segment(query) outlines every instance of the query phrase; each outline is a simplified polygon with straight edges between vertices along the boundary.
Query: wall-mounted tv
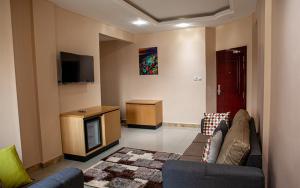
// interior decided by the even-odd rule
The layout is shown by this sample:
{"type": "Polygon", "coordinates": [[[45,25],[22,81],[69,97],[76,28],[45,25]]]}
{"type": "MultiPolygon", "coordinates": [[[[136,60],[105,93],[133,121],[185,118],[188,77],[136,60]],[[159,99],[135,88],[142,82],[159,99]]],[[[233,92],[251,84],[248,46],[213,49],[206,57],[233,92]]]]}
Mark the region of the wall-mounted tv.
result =
{"type": "Polygon", "coordinates": [[[70,83],[79,83],[94,82],[94,63],[93,56],[81,55],[65,52],[60,52],[60,62],[59,79],[59,83],[65,84],[70,83]]]}

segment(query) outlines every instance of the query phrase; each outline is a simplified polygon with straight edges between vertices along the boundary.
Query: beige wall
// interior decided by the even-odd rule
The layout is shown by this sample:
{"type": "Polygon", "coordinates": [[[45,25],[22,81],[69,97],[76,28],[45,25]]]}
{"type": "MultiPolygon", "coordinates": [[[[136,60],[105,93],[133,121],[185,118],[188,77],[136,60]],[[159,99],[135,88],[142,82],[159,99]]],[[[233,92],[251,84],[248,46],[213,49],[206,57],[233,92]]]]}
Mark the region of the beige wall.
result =
{"type": "Polygon", "coordinates": [[[252,37],[253,33],[253,15],[219,26],[216,29],[216,51],[223,50],[238,47],[247,46],[247,109],[253,117],[256,113],[255,105],[252,103],[257,103],[257,99],[253,94],[253,67],[252,69],[253,63],[253,54],[252,52],[253,48],[252,44],[253,40],[252,37]]]}
{"type": "Polygon", "coordinates": [[[269,158],[269,173],[270,187],[275,188],[280,188],[284,187],[295,188],[299,187],[300,183],[299,174],[300,170],[300,149],[299,145],[300,141],[299,132],[299,121],[300,109],[299,111],[300,102],[299,98],[300,94],[299,82],[300,84],[299,63],[300,55],[299,51],[300,37],[300,26],[296,20],[299,18],[300,14],[299,10],[300,4],[300,0],[289,0],[283,1],[277,0],[273,0],[272,7],[272,39],[271,44],[272,48],[271,65],[271,90],[270,123],[269,158]]]}
{"type": "Polygon", "coordinates": [[[97,105],[101,105],[100,71],[99,46],[99,34],[105,34],[117,38],[128,41],[133,41],[133,35],[113,28],[77,14],[73,13],[57,7],[56,10],[56,30],[57,38],[56,36],[57,46],[57,54],[61,51],[71,52],[86,55],[90,55],[94,57],[94,68],[95,82],[88,84],[77,84],[63,85],[59,86],[60,104],[60,111],[63,112],[69,111],[97,105]]]}
{"type": "Polygon", "coordinates": [[[259,133],[260,127],[260,116],[258,110],[258,105],[259,98],[258,100],[259,93],[258,89],[259,87],[259,79],[258,75],[259,73],[258,56],[258,23],[254,13],[253,15],[252,18],[252,73],[251,78],[252,82],[251,91],[251,97],[250,101],[252,110],[251,111],[252,117],[254,118],[256,125],[257,130],[259,133]]]}
{"type": "Polygon", "coordinates": [[[139,35],[136,36],[136,43],[132,44],[118,41],[101,43],[101,77],[102,103],[108,105],[121,105],[122,109],[122,117],[125,118],[124,114],[125,110],[124,106],[126,101],[132,99],[162,99],[164,107],[163,113],[164,117],[164,122],[199,124],[202,116],[206,109],[206,92],[205,88],[206,83],[205,56],[205,28],[192,28],[187,29],[139,35]],[[159,76],[139,76],[138,49],[147,47],[158,47],[159,76]],[[201,81],[193,81],[193,76],[200,76],[204,79],[201,81]]]}
{"type": "MultiPolygon", "coordinates": [[[[259,119],[260,125],[262,125],[263,121],[263,100],[264,92],[263,94],[264,88],[263,83],[265,82],[261,81],[264,79],[264,49],[265,45],[264,44],[265,24],[265,0],[260,0],[262,1],[258,1],[257,8],[255,15],[257,23],[257,49],[257,64],[258,68],[257,72],[258,76],[258,89],[257,87],[258,93],[258,109],[259,119]]],[[[260,126],[260,132],[262,133],[263,131],[263,127],[264,126],[260,126]]]]}
{"type": "Polygon", "coordinates": [[[23,157],[23,162],[26,168],[34,165],[41,160],[41,140],[39,123],[38,102],[37,97],[32,97],[37,95],[35,67],[34,44],[32,10],[32,0],[11,0],[12,18],[13,30],[14,52],[16,77],[18,102],[20,126],[23,157]]]}
{"type": "Polygon", "coordinates": [[[269,153],[270,149],[270,132],[271,124],[270,126],[271,110],[271,81],[272,59],[272,4],[273,0],[265,0],[264,20],[264,66],[263,70],[264,70],[263,74],[264,78],[263,82],[263,136],[262,140],[263,162],[263,169],[266,175],[265,176],[267,181],[266,182],[266,186],[267,188],[270,184],[269,185],[270,179],[270,167],[269,163],[270,157],[269,153]]]}
{"type": "Polygon", "coordinates": [[[297,130],[299,122],[297,118],[299,115],[299,107],[300,103],[299,99],[300,91],[298,87],[300,80],[298,72],[300,54],[297,51],[300,40],[299,36],[300,28],[294,21],[299,15],[299,10],[300,2],[296,0],[281,1],[277,0],[266,0],[264,1],[259,1],[256,14],[258,26],[258,78],[259,82],[258,87],[258,111],[260,116],[263,151],[263,167],[266,179],[266,187],[278,188],[285,187],[294,188],[299,187],[300,182],[298,177],[300,152],[298,145],[300,141],[297,130]]]}
{"type": "Polygon", "coordinates": [[[37,164],[46,162],[61,155],[62,151],[60,131],[59,115],[61,111],[76,109],[97,105],[101,103],[100,80],[99,43],[99,33],[105,34],[109,36],[127,41],[134,41],[133,35],[129,33],[93,20],[80,15],[69,12],[56,6],[52,3],[46,0],[11,0],[12,8],[12,14],[15,64],[16,68],[16,77],[18,104],[20,111],[20,133],[16,135],[21,136],[22,146],[22,152],[24,156],[24,167],[30,167],[37,164]],[[96,81],[95,84],[58,86],[57,77],[57,62],[58,52],[62,50],[92,55],[95,57],[95,76],[96,81]]]}
{"type": "Polygon", "coordinates": [[[44,163],[62,154],[62,150],[60,130],[59,109],[59,100],[57,78],[56,55],[55,14],[55,6],[50,2],[42,0],[33,0],[33,15],[34,25],[35,47],[36,74],[37,82],[38,99],[40,123],[42,154],[42,162],[44,163]]]}
{"type": "Polygon", "coordinates": [[[264,77],[264,49],[265,45],[264,44],[265,24],[265,15],[264,17],[265,11],[265,0],[260,0],[262,1],[258,1],[256,14],[257,20],[257,57],[258,71],[257,69],[258,75],[258,112],[260,128],[260,136],[262,136],[263,130],[263,125],[262,127],[263,121],[263,107],[264,87],[264,81],[263,83],[264,77]]]}
{"type": "MultiPolygon", "coordinates": [[[[264,42],[265,36],[264,38],[265,32],[265,2],[266,1],[262,0],[258,2],[256,10],[255,15],[257,26],[256,31],[257,33],[255,41],[256,39],[256,52],[257,72],[257,115],[256,113],[257,119],[258,117],[257,123],[259,126],[260,135],[262,143],[262,145],[264,145],[263,132],[263,128],[264,128],[263,124],[263,120],[264,96],[264,50],[265,46],[264,42]]],[[[263,162],[265,163],[266,158],[263,162]]],[[[255,53],[255,51],[252,52],[255,53]]]]}
{"type": "Polygon", "coordinates": [[[96,23],[87,18],[81,16],[70,12],[60,8],[56,8],[56,27],[57,39],[56,37],[57,45],[57,55],[61,51],[76,53],[84,55],[90,55],[94,57],[94,76],[95,82],[88,84],[77,84],[61,85],[59,86],[60,104],[60,111],[63,112],[69,111],[97,105],[101,105],[100,71],[99,48],[99,32],[96,23]]]}
{"type": "Polygon", "coordinates": [[[0,85],[0,117],[1,121],[0,126],[0,148],[5,147],[11,145],[15,145],[21,158],[22,157],[20,135],[19,123],[18,108],[17,99],[16,84],[15,75],[14,56],[13,47],[12,28],[11,19],[10,0],[0,0],[0,21],[1,25],[0,30],[0,85]]]}
{"type": "Polygon", "coordinates": [[[216,95],[217,90],[217,86],[216,67],[216,29],[214,28],[205,28],[205,42],[206,48],[205,46],[206,58],[206,73],[207,71],[206,78],[206,112],[216,112],[217,110],[217,93],[216,95]]]}

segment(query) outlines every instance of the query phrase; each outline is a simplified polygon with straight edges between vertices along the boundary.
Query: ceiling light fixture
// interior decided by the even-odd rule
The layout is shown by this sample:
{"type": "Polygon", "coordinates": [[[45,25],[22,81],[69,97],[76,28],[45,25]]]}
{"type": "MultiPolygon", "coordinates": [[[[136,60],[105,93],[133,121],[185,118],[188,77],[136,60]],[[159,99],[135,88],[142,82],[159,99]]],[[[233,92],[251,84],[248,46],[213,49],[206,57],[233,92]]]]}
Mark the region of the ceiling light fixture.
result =
{"type": "Polygon", "coordinates": [[[145,20],[139,19],[137,20],[132,22],[132,24],[140,26],[145,25],[147,25],[149,23],[145,20]]]}
{"type": "Polygon", "coordinates": [[[180,28],[184,28],[189,27],[192,25],[188,23],[178,23],[180,24],[176,24],[175,26],[180,28]]]}

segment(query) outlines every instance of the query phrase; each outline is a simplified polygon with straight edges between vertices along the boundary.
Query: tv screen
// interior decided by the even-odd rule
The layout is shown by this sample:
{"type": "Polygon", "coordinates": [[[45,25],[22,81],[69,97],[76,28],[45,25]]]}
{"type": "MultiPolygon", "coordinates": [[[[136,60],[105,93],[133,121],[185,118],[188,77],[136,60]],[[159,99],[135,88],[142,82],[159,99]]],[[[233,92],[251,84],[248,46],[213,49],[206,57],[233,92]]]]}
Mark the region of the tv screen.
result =
{"type": "Polygon", "coordinates": [[[94,82],[94,65],[93,58],[92,56],[80,55],[70,53],[66,52],[61,52],[60,54],[61,66],[60,81],[58,82],[65,83],[69,83],[88,82],[94,82]]]}

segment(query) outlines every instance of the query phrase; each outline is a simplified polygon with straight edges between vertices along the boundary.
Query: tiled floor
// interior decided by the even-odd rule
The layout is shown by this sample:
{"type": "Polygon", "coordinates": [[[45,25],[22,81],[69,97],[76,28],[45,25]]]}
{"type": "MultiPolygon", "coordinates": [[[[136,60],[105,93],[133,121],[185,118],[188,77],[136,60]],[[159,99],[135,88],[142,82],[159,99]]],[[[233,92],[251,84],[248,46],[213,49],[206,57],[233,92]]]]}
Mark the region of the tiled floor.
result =
{"type": "Polygon", "coordinates": [[[200,130],[200,128],[180,127],[163,125],[163,126],[156,130],[141,129],[129,128],[122,126],[122,136],[120,140],[120,144],[93,158],[86,162],[80,162],[68,160],[63,160],[56,164],[39,170],[34,172],[30,174],[34,179],[41,179],[61,170],[67,167],[74,167],[79,168],[83,170],[93,165],[98,161],[114,152],[123,147],[129,147],[157,151],[162,151],[182,154],[192,141],[200,130]]]}

